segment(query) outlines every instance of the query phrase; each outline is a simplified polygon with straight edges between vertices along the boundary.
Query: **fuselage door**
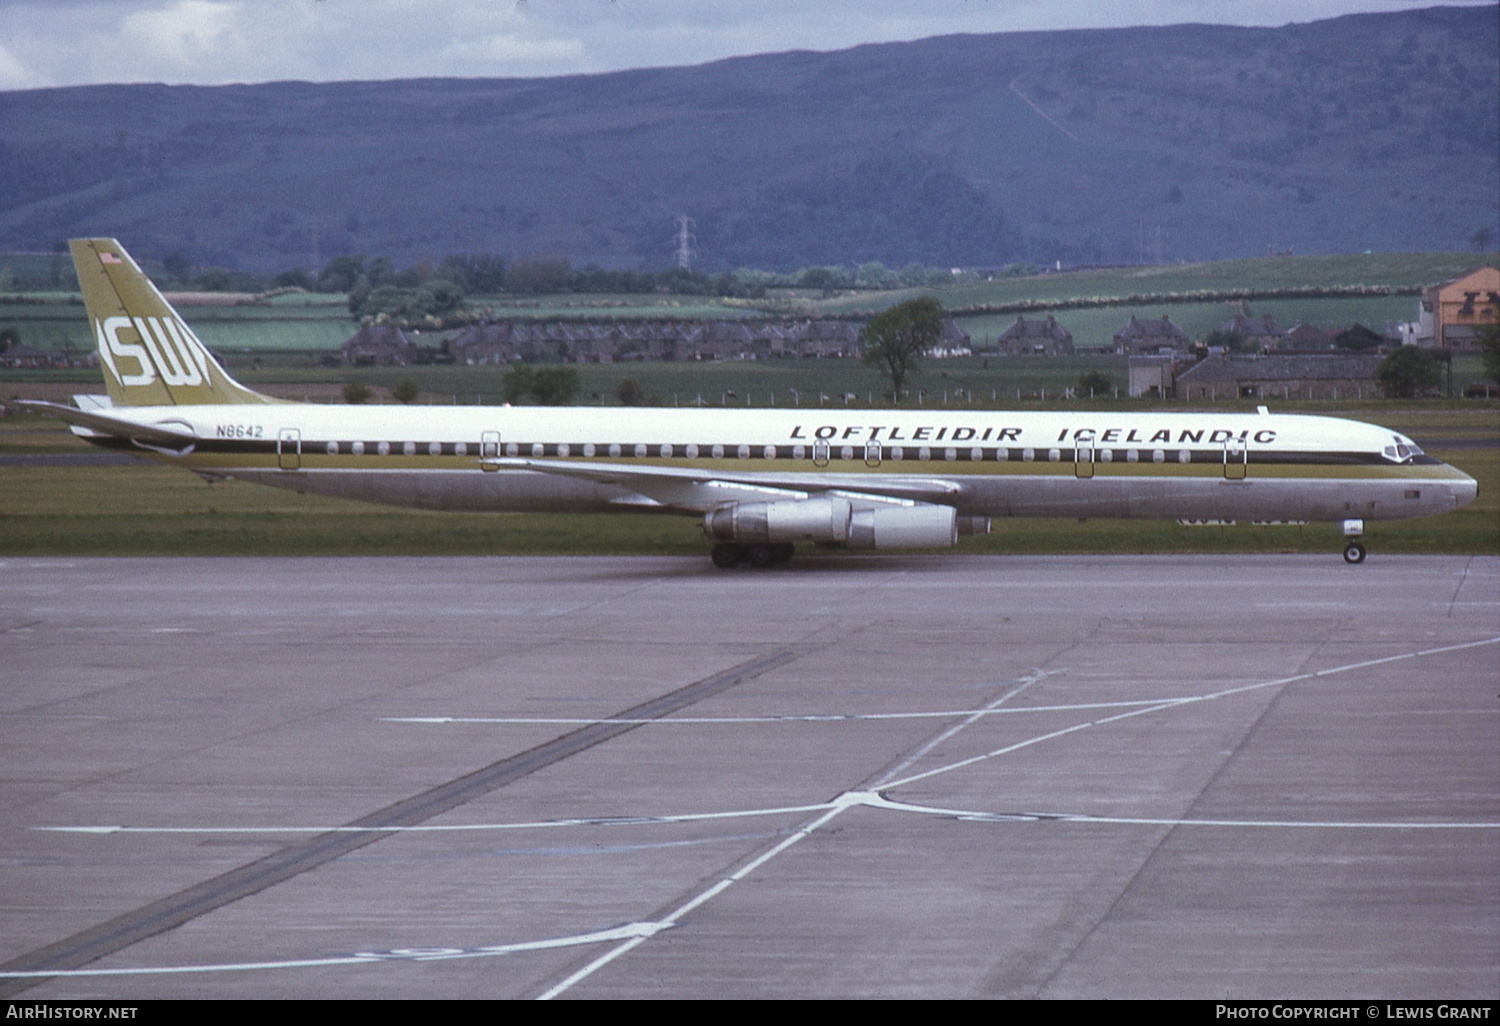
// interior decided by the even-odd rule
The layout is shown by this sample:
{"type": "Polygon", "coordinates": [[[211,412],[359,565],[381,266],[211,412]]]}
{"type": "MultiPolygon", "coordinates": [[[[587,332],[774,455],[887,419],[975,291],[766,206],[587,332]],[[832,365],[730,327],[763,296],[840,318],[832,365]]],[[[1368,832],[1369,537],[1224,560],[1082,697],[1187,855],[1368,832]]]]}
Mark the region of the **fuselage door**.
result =
{"type": "Polygon", "coordinates": [[[820,439],[814,442],[812,449],[812,459],[815,466],[822,467],[828,466],[830,459],[830,446],[828,442],[820,439]]]}
{"type": "Polygon", "coordinates": [[[1232,438],[1224,442],[1224,477],[1229,480],[1242,480],[1246,478],[1248,466],[1248,445],[1244,438],[1232,438]]]}
{"type": "Polygon", "coordinates": [[[295,428],[281,428],[278,433],[277,448],[279,469],[292,471],[299,470],[301,463],[301,441],[300,430],[295,428]]]}
{"type": "Polygon", "coordinates": [[[865,446],[864,457],[864,461],[866,465],[873,468],[880,466],[882,459],[882,445],[877,441],[868,441],[865,446]]]}
{"type": "MultiPolygon", "coordinates": [[[[497,431],[483,431],[481,435],[480,452],[481,459],[492,459],[501,456],[501,434],[497,431]]],[[[489,471],[496,471],[497,467],[487,464],[481,464],[482,469],[489,471]]]]}
{"type": "Polygon", "coordinates": [[[1095,453],[1094,440],[1092,436],[1075,438],[1075,475],[1079,478],[1090,478],[1094,476],[1095,463],[1094,459],[1095,453]]]}

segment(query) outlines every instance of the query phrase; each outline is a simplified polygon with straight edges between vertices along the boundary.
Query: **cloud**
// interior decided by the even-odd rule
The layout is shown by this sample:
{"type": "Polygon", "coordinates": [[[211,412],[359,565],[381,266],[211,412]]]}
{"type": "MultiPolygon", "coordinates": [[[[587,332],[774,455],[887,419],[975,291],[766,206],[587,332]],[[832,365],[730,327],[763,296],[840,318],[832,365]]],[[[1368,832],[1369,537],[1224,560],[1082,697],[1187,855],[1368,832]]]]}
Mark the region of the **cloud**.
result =
{"type": "Polygon", "coordinates": [[[130,54],[133,59],[178,69],[180,73],[188,73],[217,64],[227,56],[244,51],[247,42],[238,30],[244,11],[235,4],[221,0],[178,0],[163,7],[133,11],[120,21],[121,52],[130,54]]]}
{"type": "Polygon", "coordinates": [[[511,0],[0,0],[0,88],[111,82],[226,83],[296,78],[315,81],[440,76],[536,76],[698,63],[730,56],[795,49],[836,50],[866,42],[907,40],[942,34],[1155,24],[1195,21],[1260,25],[1319,19],[1353,11],[1388,11],[1423,5],[1405,0],[1035,0],[826,0],[811,5],[803,0],[511,0]]]}
{"type": "Polygon", "coordinates": [[[19,59],[4,45],[0,43],[0,90],[15,90],[36,88],[50,84],[19,59]]]}

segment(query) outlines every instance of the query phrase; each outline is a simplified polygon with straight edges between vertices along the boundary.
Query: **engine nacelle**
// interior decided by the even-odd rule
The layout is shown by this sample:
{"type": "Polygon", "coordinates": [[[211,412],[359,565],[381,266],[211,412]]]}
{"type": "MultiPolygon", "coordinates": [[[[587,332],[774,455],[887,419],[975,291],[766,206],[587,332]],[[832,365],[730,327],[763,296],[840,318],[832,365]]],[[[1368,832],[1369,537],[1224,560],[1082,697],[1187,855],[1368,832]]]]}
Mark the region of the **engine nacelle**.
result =
{"type": "Polygon", "coordinates": [[[851,517],[848,542],[849,548],[927,548],[950,547],[956,543],[959,532],[958,518],[953,507],[938,505],[919,505],[911,507],[878,507],[855,511],[851,517]]]}
{"type": "Polygon", "coordinates": [[[852,508],[847,499],[833,497],[758,503],[738,503],[717,508],[705,514],[703,523],[705,534],[714,541],[737,543],[782,543],[802,541],[842,543],[848,539],[852,508]]]}
{"type": "Polygon", "coordinates": [[[982,517],[958,517],[955,508],[942,505],[884,506],[855,510],[846,498],[822,497],[799,500],[724,505],[705,514],[703,523],[706,536],[717,542],[748,544],[765,543],[771,544],[806,541],[854,549],[935,548],[954,546],[960,534],[988,533],[989,520],[982,517]]]}

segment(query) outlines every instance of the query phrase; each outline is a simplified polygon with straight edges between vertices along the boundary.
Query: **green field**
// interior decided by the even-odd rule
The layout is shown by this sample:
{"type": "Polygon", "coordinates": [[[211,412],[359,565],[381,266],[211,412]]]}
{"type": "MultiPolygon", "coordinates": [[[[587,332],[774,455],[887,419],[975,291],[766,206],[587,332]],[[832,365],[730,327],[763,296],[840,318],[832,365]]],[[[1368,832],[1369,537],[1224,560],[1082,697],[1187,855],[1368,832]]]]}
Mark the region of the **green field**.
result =
{"type": "MultiPolygon", "coordinates": [[[[1052,311],[1059,323],[1073,334],[1075,347],[1104,347],[1112,345],[1113,334],[1128,322],[1131,315],[1143,319],[1167,316],[1191,338],[1200,338],[1238,313],[1239,303],[1207,303],[1126,305],[1052,311]]],[[[1321,328],[1343,328],[1357,321],[1381,333],[1387,321],[1405,322],[1417,319],[1419,299],[1411,295],[1390,296],[1280,299],[1251,301],[1248,305],[1254,315],[1271,315],[1283,330],[1301,322],[1321,328]]],[[[957,322],[969,333],[977,348],[992,348],[998,334],[1015,322],[1017,314],[984,314],[959,316],[957,322]]],[[[1047,311],[1026,314],[1028,319],[1046,316],[1047,311]]]]}
{"type": "MultiPolygon", "coordinates": [[[[613,405],[620,380],[629,377],[661,406],[718,405],[763,407],[814,406],[843,404],[847,394],[850,406],[880,406],[885,382],[876,370],[851,359],[788,359],[759,361],[625,363],[575,366],[580,378],[579,405],[613,405]]],[[[911,383],[912,395],[902,405],[1006,408],[1033,403],[1055,405],[1064,389],[1076,386],[1081,373],[1097,370],[1108,374],[1124,394],[1128,380],[1125,356],[1082,354],[1056,358],[978,356],[927,361],[911,383]]],[[[355,378],[386,388],[405,377],[417,381],[423,390],[422,403],[498,403],[504,371],[498,367],[429,366],[404,368],[369,368],[317,367],[304,360],[294,367],[263,359],[258,370],[244,356],[230,362],[232,371],[248,384],[339,383],[355,378]]],[[[1479,357],[1467,354],[1454,359],[1454,379],[1457,390],[1481,374],[1479,357]]],[[[1299,408],[1295,402],[1277,408],[1299,408]]]]}
{"type": "Polygon", "coordinates": [[[1482,265],[1495,265],[1500,256],[1494,253],[1420,253],[1412,254],[1366,254],[1263,258],[1184,265],[1078,270],[1026,278],[1010,278],[933,290],[919,289],[835,297],[812,304],[821,314],[870,313],[901,299],[930,294],[938,297],[946,309],[959,310],[1022,302],[1062,303],[1103,299],[1121,300],[1132,295],[1321,288],[1386,288],[1411,292],[1482,265]]]}
{"type": "MultiPolygon", "coordinates": [[[[359,327],[349,314],[344,297],[281,295],[263,304],[236,306],[182,306],[179,311],[205,344],[218,351],[263,350],[291,350],[314,351],[336,350],[359,327]]],[[[84,351],[94,348],[84,309],[77,294],[27,294],[25,302],[0,302],[0,326],[15,326],[20,332],[22,343],[39,348],[84,351]]]]}
{"type": "MultiPolygon", "coordinates": [[[[979,344],[990,342],[1016,315],[984,311],[1013,303],[1057,304],[1055,312],[1080,346],[1103,346],[1131,314],[1156,317],[1165,312],[1190,335],[1197,338],[1232,315],[1232,306],[1223,301],[1188,300],[1190,293],[1354,288],[1395,289],[1400,293],[1334,297],[1251,298],[1252,311],[1271,314],[1286,328],[1300,320],[1327,328],[1357,321],[1379,330],[1388,320],[1405,321],[1416,318],[1416,290],[1484,263],[1497,263],[1496,254],[1434,253],[1265,258],[1178,266],[1083,270],[926,290],[846,293],[819,300],[808,293],[779,291],[760,302],[695,296],[619,294],[472,297],[472,305],[502,319],[722,319],[793,316],[865,315],[915,295],[934,294],[948,310],[966,311],[959,320],[979,344]],[[1184,297],[1160,301],[1131,302],[1129,296],[1184,297]]],[[[271,351],[313,352],[336,350],[357,328],[342,297],[294,293],[243,306],[183,306],[180,311],[205,342],[220,352],[271,351]]],[[[17,326],[26,345],[85,350],[93,345],[76,292],[23,292],[0,296],[0,326],[17,326]]],[[[1037,316],[1052,307],[1040,306],[1028,316],[1037,316]]]]}
{"type": "MultiPolygon", "coordinates": [[[[237,482],[208,484],[188,473],[143,460],[131,465],[0,467],[0,556],[139,555],[440,555],[535,554],[705,554],[707,547],[695,518],[656,515],[466,514],[409,511],[310,496],[237,482]]],[[[1480,483],[1480,498],[1466,509],[1441,517],[1367,524],[1371,559],[1394,552],[1500,554],[1500,411],[1493,405],[1466,409],[1435,403],[1406,403],[1367,409],[1351,405],[1326,412],[1379,422],[1427,442],[1433,454],[1473,475],[1480,483]],[[1445,440],[1463,447],[1442,448],[1445,440]]],[[[956,551],[991,553],[1126,553],[1257,551],[1326,553],[1333,562],[1341,545],[1335,526],[1186,528],[1169,521],[996,519],[990,536],[962,539],[956,551]]],[[[0,420],[0,453],[94,452],[53,421],[27,415],[0,420]]]]}
{"type": "MultiPolygon", "coordinates": [[[[846,394],[852,407],[880,406],[884,383],[877,371],[854,360],[780,359],[761,361],[624,363],[574,366],[580,378],[579,405],[613,405],[620,380],[631,377],[657,406],[721,405],[767,407],[843,405],[846,394]]],[[[1125,357],[1084,354],[1057,358],[980,356],[927,361],[911,383],[912,394],[902,405],[996,408],[1048,408],[1087,405],[1088,398],[1060,399],[1063,390],[1077,385],[1080,373],[1099,370],[1108,375],[1122,393],[1127,389],[1125,357]]],[[[220,351],[230,372],[244,383],[285,396],[322,395],[333,400],[344,383],[355,379],[386,390],[405,378],[418,382],[423,404],[496,404],[501,402],[503,367],[432,365],[401,368],[354,368],[320,365],[317,353],[220,351]]],[[[65,398],[71,391],[103,391],[99,372],[84,367],[64,370],[0,370],[0,398],[65,398]]],[[[1453,378],[1457,391],[1482,374],[1478,355],[1461,353],[1453,362],[1453,378]]],[[[1272,403],[1279,410],[1319,410],[1322,405],[1296,401],[1272,403]]],[[[1146,408],[1142,400],[1106,398],[1112,408],[1146,408]]]]}

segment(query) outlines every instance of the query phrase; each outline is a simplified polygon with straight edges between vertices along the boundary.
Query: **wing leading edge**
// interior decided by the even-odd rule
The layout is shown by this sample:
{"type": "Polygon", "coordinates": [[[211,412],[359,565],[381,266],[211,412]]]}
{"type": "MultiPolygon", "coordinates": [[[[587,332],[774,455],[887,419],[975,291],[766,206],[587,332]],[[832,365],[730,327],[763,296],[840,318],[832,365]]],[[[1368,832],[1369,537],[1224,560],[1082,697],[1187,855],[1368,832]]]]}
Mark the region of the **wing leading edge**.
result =
{"type": "Polygon", "coordinates": [[[638,467],[612,463],[588,463],[520,458],[491,458],[480,461],[486,469],[523,469],[621,487],[650,501],[646,504],[633,497],[621,498],[620,505],[654,505],[683,512],[704,513],[731,503],[794,502],[827,495],[846,499],[855,504],[874,506],[952,505],[962,489],[956,481],[933,478],[887,478],[874,487],[868,478],[852,481],[840,475],[710,472],[694,469],[657,466],[638,467]]]}

